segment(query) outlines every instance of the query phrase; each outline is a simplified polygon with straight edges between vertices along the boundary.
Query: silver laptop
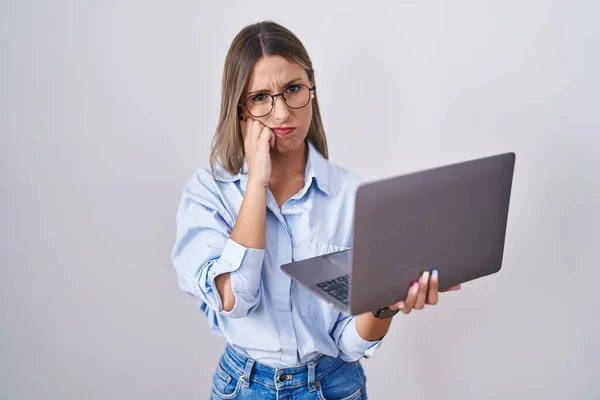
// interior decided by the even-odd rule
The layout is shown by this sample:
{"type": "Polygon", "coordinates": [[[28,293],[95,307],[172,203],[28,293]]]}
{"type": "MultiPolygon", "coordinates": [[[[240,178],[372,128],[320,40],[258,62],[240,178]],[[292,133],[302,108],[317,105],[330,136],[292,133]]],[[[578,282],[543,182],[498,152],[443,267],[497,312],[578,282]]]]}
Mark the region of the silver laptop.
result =
{"type": "Polygon", "coordinates": [[[374,311],[403,299],[412,283],[425,271],[439,270],[440,290],[498,272],[502,264],[515,159],[515,154],[511,152],[453,164],[395,177],[362,184],[356,191],[352,249],[323,255],[282,265],[282,271],[323,299],[331,303],[344,312],[354,315],[369,311],[374,311]]]}

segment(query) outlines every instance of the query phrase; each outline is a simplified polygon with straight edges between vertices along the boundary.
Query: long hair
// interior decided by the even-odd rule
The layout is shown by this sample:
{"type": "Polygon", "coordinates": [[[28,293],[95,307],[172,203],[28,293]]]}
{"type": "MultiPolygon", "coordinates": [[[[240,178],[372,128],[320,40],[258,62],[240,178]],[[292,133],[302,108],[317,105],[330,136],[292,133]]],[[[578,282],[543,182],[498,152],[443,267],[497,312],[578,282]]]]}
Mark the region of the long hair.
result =
{"type": "MultiPolygon", "coordinates": [[[[219,162],[231,175],[242,171],[244,159],[244,146],[241,132],[238,106],[253,69],[258,60],[264,56],[280,56],[298,64],[305,70],[312,84],[315,85],[312,62],[302,43],[291,31],[272,21],[263,21],[243,28],[235,37],[228,51],[225,61],[222,80],[221,108],[219,121],[213,140],[210,161],[212,168],[219,162]]],[[[318,104],[317,95],[315,90],[315,96],[312,100],[312,117],[307,138],[324,157],[328,159],[328,148],[318,104]]]]}

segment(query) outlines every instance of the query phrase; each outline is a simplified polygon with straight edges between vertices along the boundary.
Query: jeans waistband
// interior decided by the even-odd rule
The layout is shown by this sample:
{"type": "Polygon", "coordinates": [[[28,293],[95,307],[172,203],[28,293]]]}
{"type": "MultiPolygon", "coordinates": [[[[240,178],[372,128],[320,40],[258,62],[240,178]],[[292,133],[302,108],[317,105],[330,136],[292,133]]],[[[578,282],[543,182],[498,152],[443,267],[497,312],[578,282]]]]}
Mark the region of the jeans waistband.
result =
{"type": "Polygon", "coordinates": [[[244,382],[244,386],[249,386],[251,382],[256,382],[268,387],[273,388],[278,390],[294,388],[308,385],[309,391],[314,391],[322,378],[346,363],[346,362],[338,358],[322,355],[307,363],[299,366],[286,368],[275,368],[259,363],[236,350],[228,344],[221,359],[237,372],[244,382]]]}

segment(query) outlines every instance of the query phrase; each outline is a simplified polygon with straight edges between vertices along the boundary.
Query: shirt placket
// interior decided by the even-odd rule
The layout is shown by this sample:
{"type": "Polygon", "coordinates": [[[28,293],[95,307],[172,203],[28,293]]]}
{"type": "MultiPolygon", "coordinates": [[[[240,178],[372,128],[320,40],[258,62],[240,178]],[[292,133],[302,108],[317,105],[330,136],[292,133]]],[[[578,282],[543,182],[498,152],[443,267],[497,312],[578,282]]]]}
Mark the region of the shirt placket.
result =
{"type": "MultiPolygon", "coordinates": [[[[276,276],[276,282],[274,294],[274,306],[279,333],[279,339],[282,351],[282,361],[288,365],[294,365],[297,361],[297,340],[292,321],[290,291],[291,283],[291,279],[283,273],[278,273],[276,276]]],[[[267,198],[267,206],[273,213],[280,222],[278,229],[278,241],[279,246],[276,252],[275,257],[277,268],[281,265],[292,261],[293,250],[292,239],[290,232],[285,220],[270,191],[269,190],[267,198]]]]}

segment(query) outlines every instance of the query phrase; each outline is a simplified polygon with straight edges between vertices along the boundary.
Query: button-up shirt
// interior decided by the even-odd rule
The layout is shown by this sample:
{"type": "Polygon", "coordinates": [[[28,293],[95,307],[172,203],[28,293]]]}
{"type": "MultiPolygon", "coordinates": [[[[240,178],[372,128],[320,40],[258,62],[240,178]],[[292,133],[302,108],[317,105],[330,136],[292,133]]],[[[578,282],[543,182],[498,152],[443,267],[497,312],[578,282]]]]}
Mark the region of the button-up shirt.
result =
{"type": "Polygon", "coordinates": [[[287,367],[301,365],[322,354],[351,361],[370,356],[381,342],[361,339],[356,329],[354,316],[347,315],[316,296],[283,273],[280,268],[282,264],[319,255],[348,249],[352,246],[354,195],[360,181],[355,175],[325,159],[313,145],[309,143],[304,187],[280,207],[268,189],[264,249],[246,248],[230,238],[248,184],[248,169],[246,161],[241,172],[233,175],[218,166],[213,170],[209,167],[198,169],[185,186],[177,212],[177,234],[172,253],[172,260],[177,274],[179,286],[192,297],[206,317],[212,331],[226,339],[229,344],[261,363],[276,367],[287,367]],[[225,312],[214,279],[222,273],[229,273],[236,304],[232,310],[225,312]]]}

